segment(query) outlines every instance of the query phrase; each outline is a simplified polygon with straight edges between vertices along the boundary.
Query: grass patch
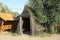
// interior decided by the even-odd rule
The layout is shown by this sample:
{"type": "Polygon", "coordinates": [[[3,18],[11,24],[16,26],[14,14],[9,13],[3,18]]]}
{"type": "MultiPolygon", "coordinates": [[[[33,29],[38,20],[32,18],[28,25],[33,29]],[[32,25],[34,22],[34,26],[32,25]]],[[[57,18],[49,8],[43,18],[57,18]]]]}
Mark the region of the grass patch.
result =
{"type": "Polygon", "coordinates": [[[11,34],[13,35],[11,36],[15,36],[22,35],[16,32],[15,32],[11,34]]]}
{"type": "Polygon", "coordinates": [[[19,34],[15,33],[10,34],[13,36],[17,36],[19,34]]]}
{"type": "Polygon", "coordinates": [[[44,37],[48,36],[49,38],[50,36],[50,34],[42,32],[43,33],[39,33],[35,34],[35,36],[44,37]]]}

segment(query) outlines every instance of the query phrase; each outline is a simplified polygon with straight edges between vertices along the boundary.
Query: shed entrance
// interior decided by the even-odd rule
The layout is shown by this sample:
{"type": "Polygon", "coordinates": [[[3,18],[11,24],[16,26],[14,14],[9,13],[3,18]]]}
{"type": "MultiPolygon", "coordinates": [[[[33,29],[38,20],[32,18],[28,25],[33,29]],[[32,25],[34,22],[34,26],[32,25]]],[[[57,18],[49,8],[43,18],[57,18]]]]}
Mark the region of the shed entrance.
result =
{"type": "Polygon", "coordinates": [[[30,27],[30,18],[22,18],[23,22],[23,26],[22,24],[23,29],[23,33],[26,34],[30,34],[30,30],[31,32],[30,27]]]}

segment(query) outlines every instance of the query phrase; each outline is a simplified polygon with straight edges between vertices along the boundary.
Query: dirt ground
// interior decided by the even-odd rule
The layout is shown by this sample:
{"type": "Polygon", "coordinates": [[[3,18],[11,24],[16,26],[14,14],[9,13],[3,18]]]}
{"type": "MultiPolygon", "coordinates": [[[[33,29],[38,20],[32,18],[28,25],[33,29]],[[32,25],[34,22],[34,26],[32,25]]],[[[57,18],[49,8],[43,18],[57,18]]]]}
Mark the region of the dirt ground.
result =
{"type": "Polygon", "coordinates": [[[0,34],[0,40],[60,40],[60,34],[56,35],[56,34],[50,36],[42,37],[34,36],[30,36],[25,34],[21,35],[16,35],[14,36],[10,34],[5,33],[7,34],[3,33],[5,34],[0,34]]]}

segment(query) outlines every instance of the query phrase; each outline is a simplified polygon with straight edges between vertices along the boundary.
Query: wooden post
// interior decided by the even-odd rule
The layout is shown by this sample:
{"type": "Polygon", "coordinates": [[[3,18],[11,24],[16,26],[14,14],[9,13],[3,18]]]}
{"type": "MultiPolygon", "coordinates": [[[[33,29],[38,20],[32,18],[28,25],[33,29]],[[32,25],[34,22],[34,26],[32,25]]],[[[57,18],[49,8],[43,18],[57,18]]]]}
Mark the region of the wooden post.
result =
{"type": "Polygon", "coordinates": [[[22,29],[22,18],[20,16],[17,28],[17,32],[22,35],[23,34],[22,29]]]}
{"type": "Polygon", "coordinates": [[[32,17],[30,17],[30,24],[31,34],[34,35],[34,21],[32,17]]]}
{"type": "Polygon", "coordinates": [[[4,22],[2,21],[1,27],[2,27],[4,22]]]}
{"type": "Polygon", "coordinates": [[[20,16],[20,33],[23,34],[22,26],[23,22],[22,23],[22,18],[20,16]]]}
{"type": "Polygon", "coordinates": [[[0,33],[4,31],[3,26],[3,22],[4,24],[3,20],[0,28],[0,33]]]}

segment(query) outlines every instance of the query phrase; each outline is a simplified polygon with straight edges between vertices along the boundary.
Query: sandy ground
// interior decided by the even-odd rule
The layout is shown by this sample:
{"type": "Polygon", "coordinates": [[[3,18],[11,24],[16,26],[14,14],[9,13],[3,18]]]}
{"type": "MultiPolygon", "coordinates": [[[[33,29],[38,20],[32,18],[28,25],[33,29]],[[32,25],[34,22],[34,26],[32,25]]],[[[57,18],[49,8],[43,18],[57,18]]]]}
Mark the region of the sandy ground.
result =
{"type": "Polygon", "coordinates": [[[21,35],[17,35],[15,36],[7,34],[0,34],[0,40],[60,40],[60,34],[56,35],[57,34],[53,35],[50,36],[48,37],[49,36],[43,37],[31,36],[25,34],[21,35]]]}

